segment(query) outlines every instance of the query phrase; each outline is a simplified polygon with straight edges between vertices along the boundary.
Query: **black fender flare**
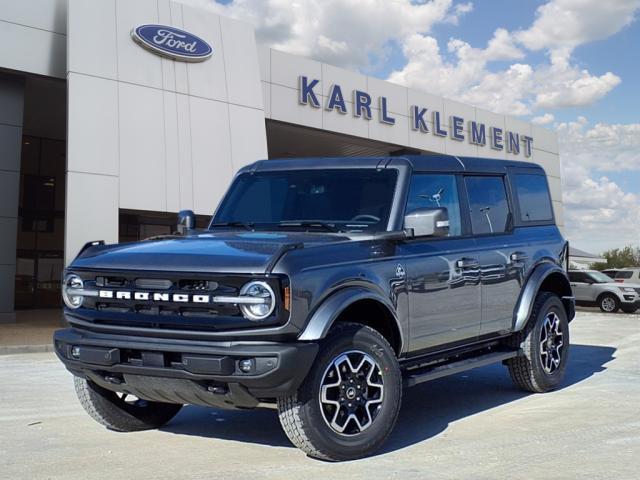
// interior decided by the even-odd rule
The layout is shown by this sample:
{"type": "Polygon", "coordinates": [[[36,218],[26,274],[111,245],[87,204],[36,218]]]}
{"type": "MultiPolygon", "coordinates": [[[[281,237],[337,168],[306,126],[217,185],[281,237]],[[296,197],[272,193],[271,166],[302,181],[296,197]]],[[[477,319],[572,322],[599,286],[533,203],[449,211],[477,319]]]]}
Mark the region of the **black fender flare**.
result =
{"type": "Polygon", "coordinates": [[[536,297],[544,281],[551,275],[558,274],[561,279],[561,299],[565,307],[569,321],[573,319],[575,308],[575,301],[567,275],[564,269],[554,263],[548,262],[544,262],[535,267],[533,271],[529,276],[523,289],[515,309],[513,331],[516,332],[522,330],[526,324],[531,312],[536,297]]]}
{"type": "Polygon", "coordinates": [[[393,317],[400,339],[399,351],[402,352],[405,345],[404,333],[399,323],[395,309],[390,300],[373,291],[363,287],[354,286],[341,289],[327,297],[314,312],[306,326],[297,339],[301,341],[317,341],[325,338],[331,327],[342,312],[348,307],[358,301],[365,300],[375,300],[384,306],[390,313],[393,317]]]}

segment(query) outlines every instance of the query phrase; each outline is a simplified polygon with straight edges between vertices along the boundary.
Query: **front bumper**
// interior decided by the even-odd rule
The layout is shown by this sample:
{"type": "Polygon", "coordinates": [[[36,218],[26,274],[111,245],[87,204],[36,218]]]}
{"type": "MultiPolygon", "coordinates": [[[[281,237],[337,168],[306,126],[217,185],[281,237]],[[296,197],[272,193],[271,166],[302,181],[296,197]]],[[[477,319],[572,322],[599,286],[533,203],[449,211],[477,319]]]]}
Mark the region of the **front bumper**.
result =
{"type": "Polygon", "coordinates": [[[68,328],[54,332],[54,346],[57,356],[74,375],[86,378],[110,390],[129,393],[145,400],[185,404],[187,403],[229,408],[254,408],[262,399],[270,399],[294,393],[307,375],[318,351],[318,345],[314,343],[268,343],[200,342],[132,337],[94,333],[68,328]],[[240,365],[249,366],[248,371],[242,371],[240,365]]]}
{"type": "Polygon", "coordinates": [[[633,295],[624,293],[623,296],[621,303],[624,305],[631,306],[640,307],[640,297],[634,294],[633,295]]]}

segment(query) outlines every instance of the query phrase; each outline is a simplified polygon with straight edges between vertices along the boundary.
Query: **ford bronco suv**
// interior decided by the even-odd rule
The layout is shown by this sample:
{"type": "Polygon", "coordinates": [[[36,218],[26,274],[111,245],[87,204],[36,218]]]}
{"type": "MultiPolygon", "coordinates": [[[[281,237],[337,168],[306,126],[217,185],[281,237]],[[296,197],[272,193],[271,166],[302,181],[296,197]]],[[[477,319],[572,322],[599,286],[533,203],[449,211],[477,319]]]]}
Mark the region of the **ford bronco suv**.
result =
{"type": "Polygon", "coordinates": [[[62,291],[68,328],[54,332],[55,353],[74,376],[76,392],[83,407],[96,421],[117,432],[161,428],[186,404],[242,409],[276,406],[283,429],[294,444],[312,457],[335,461],[365,457],[380,448],[394,427],[400,409],[403,387],[501,361],[518,387],[531,392],[546,392],[560,385],[566,368],[569,348],[569,322],[574,316],[574,301],[566,271],[569,247],[556,226],[545,172],[535,164],[448,156],[263,160],[239,170],[206,230],[195,230],[193,212],[180,212],[177,233],[133,243],[106,245],[101,241],[88,243],[65,270],[62,291]]]}

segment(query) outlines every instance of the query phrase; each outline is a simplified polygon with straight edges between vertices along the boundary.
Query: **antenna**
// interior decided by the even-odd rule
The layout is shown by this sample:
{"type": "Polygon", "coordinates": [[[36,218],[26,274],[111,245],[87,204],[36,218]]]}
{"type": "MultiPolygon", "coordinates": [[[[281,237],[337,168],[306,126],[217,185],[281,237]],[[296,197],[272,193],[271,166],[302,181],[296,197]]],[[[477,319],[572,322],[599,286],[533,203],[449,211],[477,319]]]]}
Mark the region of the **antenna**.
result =
{"type": "Polygon", "coordinates": [[[479,209],[480,212],[485,214],[485,216],[489,225],[490,231],[490,233],[494,233],[494,232],[491,220],[489,215],[490,209],[490,207],[486,206],[488,207],[483,207],[479,209]]]}

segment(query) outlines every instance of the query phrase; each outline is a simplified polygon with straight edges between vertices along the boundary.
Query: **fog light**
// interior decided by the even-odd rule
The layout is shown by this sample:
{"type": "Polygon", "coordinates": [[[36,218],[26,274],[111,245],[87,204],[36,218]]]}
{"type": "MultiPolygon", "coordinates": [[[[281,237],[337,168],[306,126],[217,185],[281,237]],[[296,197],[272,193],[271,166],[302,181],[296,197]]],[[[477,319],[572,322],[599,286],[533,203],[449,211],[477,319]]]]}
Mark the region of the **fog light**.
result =
{"type": "Polygon", "coordinates": [[[73,346],[71,349],[71,356],[75,359],[79,359],[80,355],[80,347],[78,346],[73,346]]]}
{"type": "Polygon", "coordinates": [[[251,372],[253,368],[253,360],[249,359],[244,359],[239,361],[239,368],[242,372],[247,373],[251,372]]]}

